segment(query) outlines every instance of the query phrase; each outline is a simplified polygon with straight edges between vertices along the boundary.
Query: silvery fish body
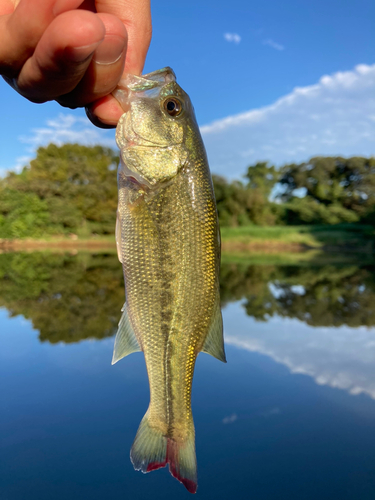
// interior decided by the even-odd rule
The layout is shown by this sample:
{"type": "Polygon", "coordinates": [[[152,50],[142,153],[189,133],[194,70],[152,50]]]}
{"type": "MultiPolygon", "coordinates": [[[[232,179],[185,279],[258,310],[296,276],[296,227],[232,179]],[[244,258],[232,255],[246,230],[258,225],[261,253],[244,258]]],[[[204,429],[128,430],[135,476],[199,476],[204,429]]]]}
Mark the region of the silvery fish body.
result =
{"type": "Polygon", "coordinates": [[[131,450],[131,459],[135,469],[147,472],[168,465],[172,475],[182,482],[189,491],[195,493],[197,485],[194,427],[191,406],[191,393],[194,368],[198,353],[202,350],[225,362],[219,291],[220,239],[215,199],[205,150],[189,97],[176,82],[173,71],[168,67],[141,77],[128,75],[114,93],[126,111],[120,120],[116,132],[116,140],[122,154],[118,172],[119,197],[116,236],[119,258],[123,266],[125,281],[126,300],[115,343],[113,363],[132,352],[140,350],[144,353],[150,385],[150,405],[141,423],[131,450]]]}

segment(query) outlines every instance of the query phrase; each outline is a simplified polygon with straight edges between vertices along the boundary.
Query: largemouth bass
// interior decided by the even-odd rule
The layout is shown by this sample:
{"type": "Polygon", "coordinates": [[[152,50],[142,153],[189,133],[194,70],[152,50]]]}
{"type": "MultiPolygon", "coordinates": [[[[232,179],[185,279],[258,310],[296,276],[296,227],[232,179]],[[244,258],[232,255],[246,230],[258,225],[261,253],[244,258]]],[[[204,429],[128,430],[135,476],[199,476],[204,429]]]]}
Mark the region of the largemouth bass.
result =
{"type": "Polygon", "coordinates": [[[137,432],[131,451],[131,460],[136,470],[147,472],[169,465],[170,473],[192,493],[196,493],[197,483],[194,425],[191,408],[191,393],[194,368],[198,352],[204,351],[225,362],[219,291],[220,238],[214,194],[205,150],[189,97],[176,82],[174,73],[169,67],[140,77],[128,75],[113,94],[127,111],[122,116],[116,129],[116,140],[121,152],[118,179],[119,196],[116,235],[119,258],[123,265],[126,299],[115,342],[113,364],[134,351],[144,351],[150,387],[150,404],[137,432]]]}

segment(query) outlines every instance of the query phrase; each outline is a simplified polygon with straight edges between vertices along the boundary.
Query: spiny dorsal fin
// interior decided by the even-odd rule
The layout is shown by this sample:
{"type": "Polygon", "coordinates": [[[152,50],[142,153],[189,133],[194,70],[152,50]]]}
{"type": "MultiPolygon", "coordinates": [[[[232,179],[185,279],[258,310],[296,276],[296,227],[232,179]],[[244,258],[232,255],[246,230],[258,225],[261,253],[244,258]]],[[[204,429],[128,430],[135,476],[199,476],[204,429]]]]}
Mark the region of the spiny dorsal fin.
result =
{"type": "Polygon", "coordinates": [[[113,355],[112,361],[112,365],[124,357],[134,352],[141,351],[141,348],[136,337],[128,315],[126,303],[122,309],[123,313],[119,323],[119,327],[116,336],[113,355]]]}
{"type": "Polygon", "coordinates": [[[211,322],[207,336],[202,351],[203,352],[207,353],[221,361],[226,363],[226,359],[224,347],[223,330],[223,324],[220,305],[220,298],[221,297],[217,296],[212,317],[211,322]]]}

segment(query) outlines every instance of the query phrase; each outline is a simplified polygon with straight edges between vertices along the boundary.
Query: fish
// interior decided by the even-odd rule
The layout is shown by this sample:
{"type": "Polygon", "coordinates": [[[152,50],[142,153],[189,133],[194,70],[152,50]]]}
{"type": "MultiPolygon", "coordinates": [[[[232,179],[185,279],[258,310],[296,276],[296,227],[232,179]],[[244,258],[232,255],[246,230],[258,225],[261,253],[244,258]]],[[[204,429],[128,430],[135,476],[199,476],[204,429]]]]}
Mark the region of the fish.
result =
{"type": "Polygon", "coordinates": [[[197,355],[201,352],[205,352],[226,363],[219,289],[220,247],[220,233],[214,193],[206,153],[190,98],[177,83],[173,70],[168,67],[141,76],[127,75],[113,93],[125,111],[117,124],[116,141],[120,151],[120,161],[118,169],[118,204],[116,228],[116,240],[119,259],[123,267],[125,286],[125,302],[115,341],[112,365],[133,352],[142,351],[146,362],[150,389],[150,401],[148,409],[141,422],[131,449],[130,457],[135,469],[146,473],[168,465],[171,474],[193,494],[197,489],[197,469],[195,447],[195,431],[191,406],[192,381],[197,355]]]}

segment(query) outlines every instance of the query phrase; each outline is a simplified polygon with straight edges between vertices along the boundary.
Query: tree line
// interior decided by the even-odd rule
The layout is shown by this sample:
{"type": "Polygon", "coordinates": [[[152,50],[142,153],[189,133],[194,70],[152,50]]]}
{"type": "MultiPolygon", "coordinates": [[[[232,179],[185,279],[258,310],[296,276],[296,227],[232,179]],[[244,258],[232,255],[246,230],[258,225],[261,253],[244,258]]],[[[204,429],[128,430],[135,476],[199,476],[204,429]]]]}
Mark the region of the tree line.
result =
{"type": "Polygon", "coordinates": [[[375,158],[354,157],[350,158],[334,157],[315,157],[306,162],[295,164],[287,164],[278,170],[265,162],[249,166],[244,176],[244,181],[229,181],[222,177],[213,176],[219,216],[222,224],[231,226],[248,224],[265,225],[335,224],[360,222],[371,223],[375,214],[375,158]]]}
{"type": "MultiPolygon", "coordinates": [[[[20,173],[10,172],[0,180],[0,238],[36,237],[73,233],[83,237],[95,234],[102,235],[114,233],[117,202],[117,186],[116,171],[119,159],[118,154],[109,148],[98,146],[88,147],[76,144],[66,144],[61,147],[52,144],[38,149],[36,156],[20,173]]],[[[288,164],[279,169],[265,162],[259,162],[248,167],[242,180],[230,180],[213,174],[213,181],[221,226],[325,224],[352,223],[372,223],[375,213],[375,158],[316,157],[299,164],[288,164]]]]}

